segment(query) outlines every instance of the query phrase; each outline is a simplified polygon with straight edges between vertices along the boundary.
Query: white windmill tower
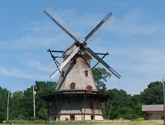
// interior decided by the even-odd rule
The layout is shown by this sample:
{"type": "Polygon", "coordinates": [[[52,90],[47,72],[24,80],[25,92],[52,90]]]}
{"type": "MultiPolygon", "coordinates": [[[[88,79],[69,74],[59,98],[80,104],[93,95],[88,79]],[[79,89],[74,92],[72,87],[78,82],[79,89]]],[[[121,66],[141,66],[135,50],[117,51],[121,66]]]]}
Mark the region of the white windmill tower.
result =
{"type": "Polygon", "coordinates": [[[61,73],[54,93],[43,97],[46,100],[50,101],[50,100],[54,102],[54,105],[50,108],[49,115],[49,120],[52,121],[78,120],[103,120],[103,114],[101,108],[101,101],[102,101],[108,98],[108,96],[104,96],[98,93],[98,89],[95,83],[90,62],[91,59],[94,58],[100,63],[104,66],[114,75],[118,78],[122,77],[102,59],[109,54],[107,53],[96,53],[91,50],[87,45],[88,41],[94,36],[106,29],[112,21],[111,17],[112,13],[111,12],[92,30],[85,38],[85,40],[82,40],[74,35],[70,29],[56,14],[50,7],[43,12],[47,15],[65,32],[74,40],[74,43],[64,51],[51,50],[47,50],[49,51],[57,67],[57,68],[52,71],[49,77],[53,78],[59,71],[61,73]],[[54,52],[62,53],[63,61],[61,65],[57,60],[58,57],[53,55],[53,51],[54,52]],[[103,57],[101,58],[97,55],[103,55],[103,57]]]}

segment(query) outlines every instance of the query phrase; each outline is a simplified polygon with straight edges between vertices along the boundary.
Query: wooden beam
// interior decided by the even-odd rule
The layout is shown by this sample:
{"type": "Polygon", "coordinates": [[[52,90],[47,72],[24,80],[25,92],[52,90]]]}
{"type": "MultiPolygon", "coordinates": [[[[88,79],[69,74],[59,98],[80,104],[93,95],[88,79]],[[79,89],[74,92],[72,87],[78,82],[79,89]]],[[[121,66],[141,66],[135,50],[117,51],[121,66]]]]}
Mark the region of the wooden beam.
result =
{"type": "Polygon", "coordinates": [[[106,108],[105,115],[106,117],[105,118],[107,119],[107,113],[110,100],[110,97],[109,97],[106,108]]]}
{"type": "Polygon", "coordinates": [[[86,104],[86,91],[85,89],[85,93],[84,104],[84,122],[85,120],[85,116],[86,104]]]}
{"type": "Polygon", "coordinates": [[[164,102],[163,109],[164,117],[163,115],[164,119],[164,125],[165,125],[165,82],[163,78],[163,92],[164,102]]]}
{"type": "Polygon", "coordinates": [[[8,90],[8,94],[7,103],[7,122],[9,119],[9,102],[10,92],[8,90]]]}
{"type": "Polygon", "coordinates": [[[110,119],[110,114],[112,109],[113,101],[114,100],[112,100],[111,104],[108,115],[108,119],[110,119]]]}

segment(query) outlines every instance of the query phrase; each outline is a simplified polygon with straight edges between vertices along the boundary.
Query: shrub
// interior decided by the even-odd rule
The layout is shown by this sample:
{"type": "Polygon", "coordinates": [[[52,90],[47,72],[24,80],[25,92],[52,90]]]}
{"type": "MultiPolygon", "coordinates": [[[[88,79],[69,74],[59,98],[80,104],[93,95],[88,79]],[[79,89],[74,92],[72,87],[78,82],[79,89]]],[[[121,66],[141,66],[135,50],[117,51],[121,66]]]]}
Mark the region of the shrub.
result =
{"type": "Polygon", "coordinates": [[[118,120],[125,120],[122,118],[118,118],[118,120]]]}
{"type": "Polygon", "coordinates": [[[138,120],[144,120],[144,118],[138,118],[138,120]]]}

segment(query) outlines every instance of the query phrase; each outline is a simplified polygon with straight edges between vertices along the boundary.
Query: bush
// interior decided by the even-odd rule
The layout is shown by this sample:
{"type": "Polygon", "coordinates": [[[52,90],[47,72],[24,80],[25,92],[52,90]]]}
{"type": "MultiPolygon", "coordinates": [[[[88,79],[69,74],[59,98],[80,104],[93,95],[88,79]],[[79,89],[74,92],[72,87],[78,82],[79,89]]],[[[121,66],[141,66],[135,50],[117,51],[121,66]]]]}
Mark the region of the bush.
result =
{"type": "Polygon", "coordinates": [[[24,120],[12,120],[11,122],[15,124],[25,124],[30,123],[30,121],[24,120]]]}
{"type": "Polygon", "coordinates": [[[122,118],[118,118],[118,120],[125,120],[122,118]]]}
{"type": "Polygon", "coordinates": [[[140,121],[145,119],[143,118],[138,118],[139,121],[140,119],[140,121]]]}

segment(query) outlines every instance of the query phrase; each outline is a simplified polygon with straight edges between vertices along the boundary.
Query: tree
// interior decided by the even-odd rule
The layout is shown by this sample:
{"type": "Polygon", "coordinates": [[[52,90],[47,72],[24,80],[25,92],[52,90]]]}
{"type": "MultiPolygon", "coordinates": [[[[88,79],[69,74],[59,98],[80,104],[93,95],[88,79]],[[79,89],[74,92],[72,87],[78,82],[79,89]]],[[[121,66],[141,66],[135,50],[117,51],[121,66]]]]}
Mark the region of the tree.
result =
{"type": "Polygon", "coordinates": [[[121,117],[125,119],[136,119],[142,116],[141,109],[141,103],[139,102],[135,102],[140,98],[137,96],[134,97],[129,94],[125,93],[127,92],[125,91],[121,89],[122,90],[114,89],[110,89],[106,91],[106,94],[108,94],[112,96],[113,98],[113,104],[111,113],[110,118],[111,119],[117,119],[121,117]]]}
{"type": "Polygon", "coordinates": [[[40,110],[38,112],[38,117],[41,119],[45,120],[46,123],[48,116],[48,109],[44,108],[40,108],[40,110]]]}
{"type": "Polygon", "coordinates": [[[94,68],[92,71],[94,78],[95,81],[99,87],[99,91],[100,93],[104,93],[105,92],[107,88],[106,87],[105,82],[107,82],[107,78],[110,78],[111,76],[112,75],[103,68],[94,68]]]}
{"type": "Polygon", "coordinates": [[[29,120],[30,120],[31,117],[33,117],[33,93],[32,88],[33,87],[29,88],[23,92],[23,96],[21,106],[24,119],[29,120]]]}
{"type": "Polygon", "coordinates": [[[145,104],[163,104],[163,86],[161,82],[157,81],[156,82],[152,82],[147,86],[149,87],[145,89],[141,94],[142,102],[145,104]]]}
{"type": "Polygon", "coordinates": [[[6,113],[7,111],[6,106],[7,108],[7,104],[8,90],[6,89],[2,89],[0,86],[0,122],[3,122],[1,121],[6,120],[6,116],[7,114],[6,113]]]}
{"type": "Polygon", "coordinates": [[[22,112],[23,114],[22,110],[21,105],[22,107],[23,100],[22,100],[24,96],[22,91],[17,91],[13,93],[10,100],[10,119],[23,119],[23,115],[22,112]]]}
{"type": "MultiPolygon", "coordinates": [[[[32,85],[31,87],[26,89],[27,90],[21,91],[17,91],[13,93],[11,97],[10,110],[10,115],[11,119],[21,119],[32,120],[33,118],[33,94],[32,85]]],[[[46,121],[48,117],[48,108],[50,104],[51,103],[46,102],[40,98],[41,96],[49,94],[53,92],[56,85],[56,83],[54,82],[36,81],[35,84],[35,89],[36,93],[35,97],[36,101],[36,118],[38,119],[42,119],[46,121]]],[[[6,107],[6,102],[5,105],[6,107]]],[[[5,107],[4,109],[6,109],[5,107]]],[[[6,98],[7,100],[7,97],[6,98]]]]}
{"type": "Polygon", "coordinates": [[[56,82],[48,82],[40,81],[36,81],[35,83],[36,99],[36,112],[39,119],[41,119],[45,120],[45,123],[47,119],[48,121],[48,109],[51,105],[51,102],[47,102],[41,99],[40,97],[46,95],[51,94],[54,90],[56,86],[56,82]]]}
{"type": "Polygon", "coordinates": [[[137,115],[137,119],[139,116],[139,118],[143,116],[142,110],[142,106],[143,102],[142,103],[141,95],[139,94],[137,95],[133,95],[131,98],[133,104],[132,107],[135,111],[137,115]]]}

